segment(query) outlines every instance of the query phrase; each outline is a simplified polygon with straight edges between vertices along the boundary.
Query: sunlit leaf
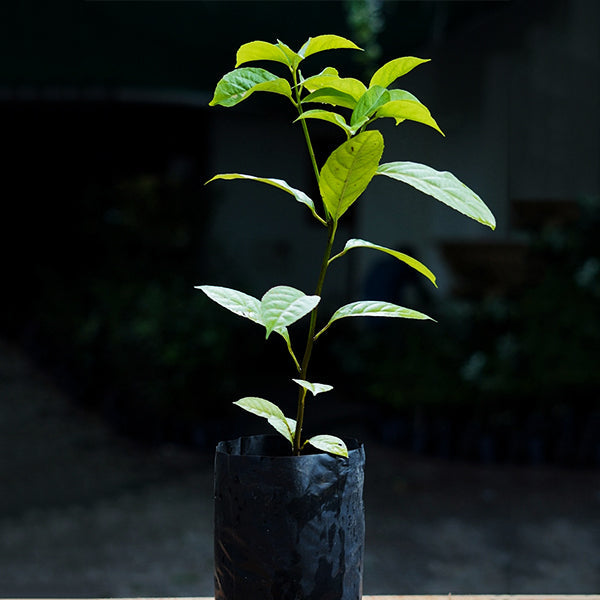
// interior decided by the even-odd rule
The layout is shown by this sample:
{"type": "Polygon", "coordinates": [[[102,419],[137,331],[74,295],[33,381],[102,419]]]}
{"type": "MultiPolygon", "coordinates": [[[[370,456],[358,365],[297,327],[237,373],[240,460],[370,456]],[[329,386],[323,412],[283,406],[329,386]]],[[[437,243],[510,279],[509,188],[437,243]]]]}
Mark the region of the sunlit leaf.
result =
{"type": "Polygon", "coordinates": [[[320,296],[308,296],[299,290],[288,286],[276,286],[265,293],[261,300],[260,307],[261,322],[265,325],[267,331],[266,336],[269,337],[270,333],[274,330],[291,325],[303,317],[316,307],[320,300],[320,296]]]}
{"type": "Polygon", "coordinates": [[[302,47],[298,53],[302,57],[306,58],[311,55],[323,51],[337,49],[351,49],[362,50],[353,42],[340,36],[327,34],[328,35],[321,35],[310,38],[302,47]]]}
{"type": "Polygon", "coordinates": [[[288,46],[285,43],[278,40],[277,45],[285,55],[287,59],[290,66],[295,69],[304,58],[295,52],[288,46]]]}
{"type": "Polygon", "coordinates": [[[236,179],[255,181],[267,184],[282,190],[293,196],[297,201],[305,205],[310,209],[312,213],[319,221],[324,222],[316,212],[315,206],[313,200],[303,192],[289,185],[286,181],[273,178],[263,178],[250,175],[235,173],[228,173],[226,174],[219,174],[210,179],[207,183],[209,183],[215,180],[238,180],[236,179]]]}
{"type": "Polygon", "coordinates": [[[493,229],[496,227],[495,217],[478,195],[459,180],[451,172],[440,172],[422,164],[410,162],[393,162],[380,165],[376,173],[405,183],[422,192],[433,197],[461,213],[493,229]]]}
{"type": "Polygon", "coordinates": [[[389,93],[385,88],[378,86],[373,86],[366,91],[356,104],[351,117],[350,124],[353,126],[357,124],[366,122],[378,109],[390,101],[391,97],[389,93]]]}
{"type": "Polygon", "coordinates": [[[252,67],[243,67],[234,70],[226,74],[217,84],[213,98],[209,104],[212,106],[217,105],[228,107],[234,106],[245,99],[253,93],[259,91],[276,93],[291,98],[291,89],[288,81],[275,75],[264,69],[252,67]]]}
{"type": "Polygon", "coordinates": [[[360,80],[352,78],[342,78],[336,75],[320,74],[306,79],[303,83],[304,86],[310,93],[320,89],[330,88],[348,95],[352,97],[357,102],[367,89],[360,80]]]}
{"type": "Polygon", "coordinates": [[[333,386],[326,384],[312,383],[304,380],[298,379],[293,379],[294,382],[305,389],[311,392],[315,396],[320,393],[327,392],[333,390],[333,386]]]}
{"type": "Polygon", "coordinates": [[[370,80],[369,87],[376,85],[386,88],[397,79],[410,71],[417,66],[430,60],[431,59],[422,59],[414,57],[402,57],[390,61],[385,64],[376,71],[370,80]]]}
{"type": "Polygon", "coordinates": [[[320,191],[325,205],[329,213],[334,220],[338,220],[358,198],[364,191],[376,172],[383,150],[383,136],[377,131],[365,131],[344,143],[331,153],[321,171],[319,185],[320,191]]]}
{"type": "Polygon", "coordinates": [[[317,119],[332,123],[343,129],[347,136],[351,136],[354,131],[346,122],[343,116],[337,113],[320,109],[313,109],[303,113],[296,121],[303,119],[317,119]]]}
{"type": "Polygon", "coordinates": [[[286,417],[278,406],[262,398],[256,397],[246,397],[232,403],[253,414],[266,419],[269,423],[272,426],[293,445],[293,432],[295,428],[295,421],[286,417]]]}
{"type": "Polygon", "coordinates": [[[344,457],[348,457],[348,451],[344,442],[338,437],[330,435],[316,435],[305,441],[314,447],[327,453],[344,457]]]}
{"type": "Polygon", "coordinates": [[[356,106],[357,102],[350,94],[331,88],[321,88],[307,95],[302,101],[302,103],[308,103],[313,102],[332,105],[352,109],[356,106]]]}
{"type": "Polygon", "coordinates": [[[256,298],[234,289],[217,286],[202,285],[194,287],[201,290],[212,300],[223,307],[237,315],[248,319],[254,322],[262,325],[260,310],[260,301],[256,298]]]}
{"type": "MultiPolygon", "coordinates": [[[[218,286],[203,285],[194,287],[202,291],[213,301],[235,314],[248,319],[255,323],[264,326],[260,300],[237,290],[218,286]]],[[[289,334],[286,327],[278,325],[274,328],[275,332],[282,336],[286,343],[289,352],[296,364],[298,363],[292,349],[289,334]]]]}
{"type": "Polygon", "coordinates": [[[395,318],[413,319],[422,320],[433,320],[432,318],[418,311],[382,301],[358,301],[343,306],[334,313],[326,325],[315,337],[315,340],[321,335],[336,321],[343,318],[356,317],[372,317],[395,318]]]}
{"type": "Polygon", "coordinates": [[[390,117],[396,119],[396,126],[406,119],[428,125],[433,128],[443,135],[445,135],[431,115],[429,109],[419,102],[411,100],[395,100],[386,103],[377,110],[377,118],[390,117]]]}
{"type": "Polygon", "coordinates": [[[330,259],[330,262],[342,256],[351,249],[356,248],[366,248],[380,251],[390,255],[405,263],[425,276],[437,287],[435,275],[423,264],[417,260],[404,253],[360,239],[349,239],[345,245],[343,251],[330,259]]]}
{"type": "Polygon", "coordinates": [[[289,61],[286,55],[281,48],[274,44],[263,41],[252,41],[241,46],[238,50],[236,56],[236,68],[247,62],[258,61],[262,60],[273,61],[289,65],[289,61]]]}

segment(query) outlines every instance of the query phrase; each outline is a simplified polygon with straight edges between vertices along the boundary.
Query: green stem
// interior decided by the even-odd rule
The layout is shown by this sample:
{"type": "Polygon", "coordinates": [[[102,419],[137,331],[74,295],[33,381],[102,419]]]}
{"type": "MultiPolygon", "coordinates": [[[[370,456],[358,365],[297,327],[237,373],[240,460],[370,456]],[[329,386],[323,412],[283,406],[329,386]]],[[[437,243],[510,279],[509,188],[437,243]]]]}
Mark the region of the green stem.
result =
{"type": "MultiPolygon", "coordinates": [[[[316,180],[318,185],[320,178],[318,166],[305,119],[300,119],[307,146],[316,180]]],[[[296,105],[299,115],[302,116],[304,111],[303,110],[301,102],[301,93],[297,78],[297,72],[294,68],[292,72],[294,89],[295,89],[296,101],[295,105],[296,105]]]]}
{"type": "MultiPolygon", "coordinates": [[[[325,278],[330,258],[337,229],[337,221],[332,220],[328,224],[328,239],[326,248],[323,257],[320,271],[314,295],[321,296],[325,278]]],[[[301,379],[307,380],[308,369],[314,344],[318,310],[318,305],[311,312],[309,328],[305,350],[302,362],[300,375],[301,379]]],[[[305,388],[300,388],[298,399],[296,423],[296,427],[294,435],[294,454],[299,455],[303,446],[301,437],[304,418],[305,402],[307,391],[305,388]]]]}

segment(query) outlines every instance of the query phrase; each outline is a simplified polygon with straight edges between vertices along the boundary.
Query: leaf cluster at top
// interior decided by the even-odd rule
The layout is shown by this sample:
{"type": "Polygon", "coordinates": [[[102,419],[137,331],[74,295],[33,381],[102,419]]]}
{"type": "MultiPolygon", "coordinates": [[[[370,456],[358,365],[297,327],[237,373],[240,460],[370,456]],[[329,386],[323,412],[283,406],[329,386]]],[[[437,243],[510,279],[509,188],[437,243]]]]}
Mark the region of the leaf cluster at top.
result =
{"type": "Polygon", "coordinates": [[[414,57],[402,57],[387,62],[374,73],[367,85],[357,79],[342,77],[334,67],[328,67],[314,75],[304,77],[299,66],[311,55],[328,50],[348,49],[361,50],[352,41],[335,35],[323,35],[311,38],[296,52],[282,42],[253,41],[241,46],[236,55],[236,68],[219,80],[210,104],[231,108],[257,92],[270,92],[287,98],[296,109],[313,167],[321,198],[320,207],[306,194],[278,178],[232,173],[218,174],[210,180],[249,180],[279,188],[309,208],[313,217],[327,228],[327,243],[321,264],[315,294],[309,295],[288,286],[277,286],[267,291],[260,300],[236,290],[212,286],[198,286],[209,298],[230,311],[265,327],[267,337],[274,331],[283,337],[298,374],[294,381],[299,387],[297,419],[290,419],[273,403],[257,397],[246,397],[235,403],[247,411],[265,418],[280,433],[289,440],[296,455],[308,443],[326,452],[346,456],[346,447],[340,439],[329,435],[320,435],[301,441],[306,394],[310,391],[314,395],[333,389],[329,385],[312,383],[306,378],[314,343],[337,320],[352,317],[385,317],[432,320],[429,316],[415,310],[378,300],[352,302],[337,309],[322,327],[317,329],[317,314],[327,271],[332,262],[344,256],[349,250],[358,248],[374,250],[392,256],[417,271],[436,285],[436,277],[425,265],[404,253],[361,239],[349,239],[340,253],[331,256],[339,220],[362,195],[377,174],[403,183],[492,228],[496,227],[494,216],[478,195],[449,172],[439,172],[425,165],[404,161],[381,163],[384,147],[383,135],[377,129],[367,129],[377,119],[394,118],[396,125],[408,120],[424,124],[444,135],[428,108],[408,91],[390,87],[400,78],[428,60],[414,57]],[[347,139],[332,152],[320,168],[316,161],[307,124],[311,119],[324,120],[343,130],[347,139]],[[288,327],[308,314],[310,321],[306,346],[301,361],[294,353],[288,327]],[[289,68],[289,78],[280,77],[263,68],[244,65],[258,61],[276,62],[289,68]],[[304,109],[313,103],[327,107],[304,109]]]}

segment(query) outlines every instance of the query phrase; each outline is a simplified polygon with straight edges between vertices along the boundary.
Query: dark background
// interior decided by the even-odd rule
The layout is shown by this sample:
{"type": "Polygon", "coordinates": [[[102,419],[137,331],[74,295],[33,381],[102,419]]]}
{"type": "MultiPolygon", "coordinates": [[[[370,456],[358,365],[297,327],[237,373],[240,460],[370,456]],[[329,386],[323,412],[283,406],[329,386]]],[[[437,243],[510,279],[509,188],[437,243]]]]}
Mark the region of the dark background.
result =
{"type": "MultiPolygon", "coordinates": [[[[117,536],[94,520],[142,508],[149,520],[128,525],[163,532],[152,500],[128,495],[151,487],[161,506],[173,503],[189,516],[194,494],[210,496],[210,452],[219,438],[263,431],[261,422],[230,406],[239,396],[257,393],[292,408],[294,390],[281,383],[293,376],[282,348],[253,326],[204,300],[192,287],[208,281],[251,290],[266,267],[240,271],[221,250],[236,239],[213,241],[213,226],[221,195],[203,183],[215,173],[215,156],[241,140],[216,138],[220,118],[268,128],[272,114],[286,117],[277,104],[261,97],[240,111],[239,121],[207,106],[218,78],[233,67],[235,48],[250,39],[283,40],[295,49],[311,34],[338,33],[367,48],[362,63],[347,55],[335,60],[347,74],[363,75],[371,65],[406,54],[431,57],[443,96],[432,100],[438,107],[447,102],[455,124],[480,111],[485,97],[484,64],[498,53],[506,53],[511,71],[540,39],[549,46],[547,61],[540,46],[538,76],[563,95],[524,98],[519,123],[527,122],[526,135],[512,133],[512,152],[523,159],[507,179],[533,172],[527,198],[504,196],[495,204],[502,244],[456,237],[439,251],[445,264],[442,291],[425,288],[389,262],[380,266],[394,300],[416,299],[415,308],[435,315],[439,324],[394,323],[384,328],[346,323],[323,342],[313,379],[334,382],[336,391],[314,408],[307,426],[371,440],[380,482],[371,489],[372,506],[389,519],[401,512],[405,521],[392,527],[412,528],[404,545],[386,538],[384,522],[369,534],[382,542],[369,592],[597,592],[598,473],[600,462],[600,295],[598,105],[600,41],[587,33],[599,17],[595,3],[558,1],[405,2],[388,0],[369,16],[361,2],[21,2],[3,6],[0,64],[0,117],[2,125],[2,272],[0,324],[4,418],[4,554],[12,574],[3,596],[211,593],[190,569],[168,581],[147,578],[135,588],[134,563],[116,552],[112,560],[103,537],[95,542],[106,554],[85,565],[53,563],[51,542],[85,548],[85,539],[57,535],[59,528],[117,536]],[[439,565],[452,563],[442,543],[487,544],[492,563],[478,563],[476,550],[457,563],[458,580],[440,572],[439,565]],[[583,32],[572,26],[569,40],[592,40],[575,60],[561,47],[563,27],[576,14],[583,32]],[[570,555],[588,570],[566,571],[550,591],[540,586],[570,555]],[[35,549],[60,577],[38,580],[24,565],[35,564],[35,549]],[[503,529],[523,527],[523,540],[515,559],[503,529]],[[570,183],[550,198],[535,182],[553,178],[570,183]],[[526,150],[547,141],[548,163],[535,164],[526,150]],[[414,572],[395,579],[396,567],[388,555],[408,560],[414,572]],[[112,588],[109,579],[85,570],[96,563],[115,573],[112,588]],[[532,559],[536,538],[542,548],[561,547],[561,552],[532,559]],[[507,567],[518,587],[508,588],[494,574],[507,567]],[[543,503],[556,521],[533,518],[543,503]],[[549,493],[570,486],[574,496],[550,498],[549,493]],[[582,520],[571,523],[578,497],[582,498],[582,520]],[[452,88],[454,66],[468,87],[452,88]],[[437,551],[421,541],[442,533],[437,551]],[[479,500],[476,507],[463,499],[461,488],[479,500]],[[471,578],[460,564],[488,577],[471,578]],[[170,481],[184,481],[170,497],[170,481]],[[189,474],[206,473],[201,485],[189,474]],[[94,505],[95,517],[79,512],[94,505]],[[83,585],[72,573],[87,573],[83,585]],[[382,469],[387,456],[392,474],[382,469]]],[[[203,537],[186,539],[185,525],[168,513],[183,548],[209,544],[203,537]]],[[[143,536],[124,545],[143,562],[154,540],[143,536]]],[[[286,253],[275,256],[285,270],[286,253]]],[[[163,561],[169,549],[159,543],[163,561]]]]}

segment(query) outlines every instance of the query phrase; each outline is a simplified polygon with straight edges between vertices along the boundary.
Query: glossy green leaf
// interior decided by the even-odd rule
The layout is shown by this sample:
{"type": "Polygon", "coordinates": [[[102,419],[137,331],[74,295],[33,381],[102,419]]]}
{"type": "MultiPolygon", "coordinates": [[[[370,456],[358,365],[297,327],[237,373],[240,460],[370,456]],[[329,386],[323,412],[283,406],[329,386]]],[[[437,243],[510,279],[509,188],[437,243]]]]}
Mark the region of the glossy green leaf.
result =
{"type": "Polygon", "coordinates": [[[351,116],[350,124],[354,126],[358,123],[364,123],[380,108],[391,100],[391,97],[387,89],[380,86],[373,86],[367,90],[359,100],[356,105],[351,116]]]}
{"type": "Polygon", "coordinates": [[[210,106],[219,105],[227,107],[233,106],[244,100],[253,93],[259,91],[276,93],[291,98],[291,89],[288,81],[275,75],[264,69],[252,67],[243,67],[234,70],[226,74],[217,84],[213,98],[209,104],[210,106]]]}
{"type": "Polygon", "coordinates": [[[358,198],[364,191],[376,172],[383,150],[383,136],[377,131],[365,131],[344,143],[331,153],[321,171],[319,185],[321,194],[329,215],[335,220],[339,219],[358,198]]]}
{"type": "Polygon", "coordinates": [[[429,61],[431,59],[422,59],[414,57],[402,57],[390,61],[385,64],[376,71],[370,80],[369,87],[376,85],[386,88],[397,79],[409,72],[414,68],[419,65],[429,61]]]}
{"type": "Polygon", "coordinates": [[[342,256],[351,249],[356,248],[366,248],[380,251],[390,255],[405,263],[429,279],[437,288],[435,275],[423,264],[419,261],[401,252],[360,239],[350,239],[346,244],[343,251],[330,259],[330,263],[334,260],[342,256]]]}
{"type": "Polygon", "coordinates": [[[362,50],[355,43],[347,39],[337,35],[325,34],[327,35],[320,35],[310,39],[303,45],[298,54],[305,58],[313,54],[324,51],[338,49],[351,49],[362,50]]]}
{"type": "Polygon", "coordinates": [[[320,450],[337,456],[348,457],[348,451],[344,442],[338,437],[330,435],[318,435],[310,438],[305,442],[310,444],[314,447],[320,450]]]}
{"type": "Polygon", "coordinates": [[[307,95],[302,101],[302,103],[308,103],[313,102],[332,105],[352,109],[356,106],[357,102],[352,95],[331,88],[321,88],[307,95]]]}
{"type": "Polygon", "coordinates": [[[295,428],[295,421],[286,417],[278,406],[262,398],[256,397],[246,397],[232,403],[257,416],[264,418],[282,435],[293,445],[293,432],[295,428]]]}
{"type": "Polygon", "coordinates": [[[268,338],[271,332],[278,329],[292,324],[302,318],[316,307],[320,300],[320,296],[308,296],[299,290],[288,286],[276,286],[265,293],[261,300],[260,307],[260,313],[261,321],[267,329],[266,336],[268,338]]]}
{"type": "Polygon", "coordinates": [[[267,184],[282,190],[293,196],[297,201],[307,206],[318,220],[324,223],[323,219],[317,214],[313,200],[303,192],[289,185],[286,181],[278,179],[257,177],[250,175],[235,173],[229,173],[225,174],[219,174],[210,179],[207,183],[209,183],[215,180],[238,180],[236,179],[255,181],[267,184]]]}
{"type": "Polygon", "coordinates": [[[277,62],[289,65],[289,61],[284,51],[277,45],[263,41],[252,41],[241,46],[238,50],[236,56],[236,68],[243,64],[248,62],[264,60],[277,62]]]}
{"type": "Polygon", "coordinates": [[[217,286],[203,285],[201,286],[194,286],[202,291],[212,300],[223,307],[237,315],[248,319],[254,322],[263,325],[260,312],[260,301],[256,298],[234,289],[217,286]]]}
{"type": "Polygon", "coordinates": [[[495,217],[478,195],[459,180],[451,172],[439,172],[426,165],[410,162],[393,162],[380,165],[376,173],[405,183],[424,193],[433,197],[461,213],[493,229],[496,227],[495,217]]]}
{"type": "Polygon", "coordinates": [[[310,92],[314,92],[320,89],[332,89],[350,96],[357,102],[367,89],[363,83],[357,79],[351,78],[342,78],[337,75],[324,74],[320,74],[309,78],[303,82],[303,86],[310,92]]]}
{"type": "Polygon", "coordinates": [[[354,133],[354,130],[346,122],[343,116],[337,113],[320,109],[312,109],[314,110],[305,111],[296,121],[303,119],[314,119],[321,120],[332,123],[343,129],[348,137],[354,133]]]}
{"type": "Polygon", "coordinates": [[[298,379],[293,379],[294,382],[305,389],[311,392],[315,396],[321,393],[327,392],[333,390],[333,386],[326,384],[312,383],[304,380],[298,379]]]}
{"type": "Polygon", "coordinates": [[[343,318],[354,317],[370,317],[399,318],[423,320],[433,320],[432,318],[420,312],[387,302],[381,301],[358,301],[343,306],[334,313],[326,325],[315,337],[315,340],[321,335],[336,321],[343,318]]]}
{"type": "Polygon", "coordinates": [[[396,126],[406,119],[428,125],[433,128],[443,135],[445,135],[431,115],[429,110],[424,105],[417,101],[409,100],[395,100],[384,104],[377,112],[377,118],[390,117],[396,119],[396,126]]]}

